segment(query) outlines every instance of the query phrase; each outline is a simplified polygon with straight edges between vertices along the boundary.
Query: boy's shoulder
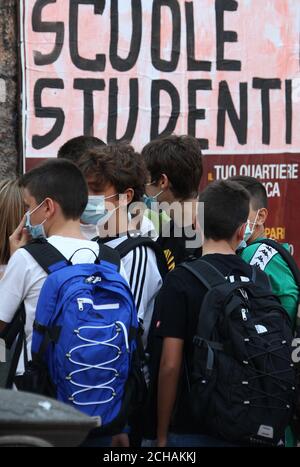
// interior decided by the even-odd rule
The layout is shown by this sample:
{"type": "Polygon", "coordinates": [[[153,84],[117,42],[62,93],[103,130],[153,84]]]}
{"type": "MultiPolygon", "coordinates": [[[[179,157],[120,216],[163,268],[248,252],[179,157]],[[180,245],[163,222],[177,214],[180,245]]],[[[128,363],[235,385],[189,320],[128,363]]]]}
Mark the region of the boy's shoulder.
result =
{"type": "MultiPolygon", "coordinates": [[[[242,251],[240,255],[244,261],[252,265],[256,265],[260,267],[260,269],[265,270],[267,266],[271,263],[277,262],[284,263],[284,260],[280,254],[279,254],[277,249],[271,246],[264,243],[264,238],[262,238],[257,241],[249,245],[242,251]]],[[[284,247],[288,252],[290,249],[289,244],[285,243],[280,245],[284,247]]]]}
{"type": "Polygon", "coordinates": [[[14,253],[11,257],[9,261],[8,266],[13,265],[20,265],[20,267],[25,267],[26,265],[30,266],[34,264],[35,262],[33,258],[28,251],[27,251],[22,247],[17,250],[14,253]]]}

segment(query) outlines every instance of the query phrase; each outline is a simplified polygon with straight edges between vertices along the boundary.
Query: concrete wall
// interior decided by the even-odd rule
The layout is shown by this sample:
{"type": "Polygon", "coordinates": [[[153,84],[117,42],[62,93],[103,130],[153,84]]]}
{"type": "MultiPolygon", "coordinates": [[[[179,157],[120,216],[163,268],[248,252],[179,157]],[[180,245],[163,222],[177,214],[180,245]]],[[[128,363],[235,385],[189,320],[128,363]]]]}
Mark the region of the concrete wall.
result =
{"type": "Polygon", "coordinates": [[[0,0],[0,179],[16,174],[18,162],[18,119],[17,96],[18,82],[17,59],[17,2],[20,0],[0,0]]]}

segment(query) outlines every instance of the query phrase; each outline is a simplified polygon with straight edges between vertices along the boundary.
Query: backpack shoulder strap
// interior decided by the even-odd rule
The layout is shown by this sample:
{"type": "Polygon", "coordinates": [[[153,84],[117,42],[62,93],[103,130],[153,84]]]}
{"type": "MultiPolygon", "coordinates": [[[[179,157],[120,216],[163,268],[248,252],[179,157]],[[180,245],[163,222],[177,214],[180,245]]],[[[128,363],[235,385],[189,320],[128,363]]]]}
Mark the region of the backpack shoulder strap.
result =
{"type": "Polygon", "coordinates": [[[185,262],[177,266],[183,268],[191,273],[195,277],[209,290],[219,285],[227,283],[225,278],[214,266],[202,259],[198,259],[190,262],[185,262]]]}
{"type": "MultiPolygon", "coordinates": [[[[46,240],[39,240],[31,243],[23,247],[37,262],[45,271],[48,275],[49,274],[66,266],[72,264],[71,261],[66,259],[58,249],[57,249],[46,240]]],[[[117,267],[118,271],[120,270],[120,256],[118,252],[107,246],[103,244],[99,244],[99,254],[97,260],[99,262],[104,261],[114,265],[117,267]]]]}
{"type": "Polygon", "coordinates": [[[107,262],[116,266],[118,271],[120,271],[121,264],[121,260],[119,252],[117,250],[110,247],[104,244],[99,244],[99,256],[98,258],[100,262],[102,261],[107,262]]]}
{"type": "Polygon", "coordinates": [[[24,352],[24,363],[26,363],[27,355],[27,347],[25,331],[26,317],[24,302],[22,302],[11,324],[7,328],[4,333],[1,337],[5,340],[6,348],[11,349],[15,342],[15,346],[13,356],[10,365],[5,386],[6,389],[12,389],[21,353],[23,348],[24,352]]]}
{"type": "Polygon", "coordinates": [[[272,292],[272,287],[269,276],[263,271],[258,267],[253,265],[254,266],[250,266],[252,270],[252,273],[251,282],[258,286],[271,292],[272,292]]]}
{"type": "Polygon", "coordinates": [[[48,275],[55,270],[57,270],[70,264],[68,260],[52,245],[46,240],[42,239],[40,240],[36,240],[23,247],[35,260],[44,270],[48,275]]]}
{"type": "Polygon", "coordinates": [[[279,253],[281,257],[285,260],[294,277],[296,283],[299,288],[300,288],[300,271],[298,266],[295,260],[291,254],[290,253],[290,252],[285,249],[282,244],[271,239],[263,239],[263,240],[251,243],[254,244],[264,244],[271,247],[279,253]]]}
{"type": "Polygon", "coordinates": [[[162,278],[164,278],[168,272],[167,262],[164,254],[159,244],[158,244],[150,238],[146,237],[138,236],[130,236],[115,248],[119,253],[121,258],[123,258],[132,251],[141,246],[149,248],[155,253],[157,264],[158,269],[162,278]]]}

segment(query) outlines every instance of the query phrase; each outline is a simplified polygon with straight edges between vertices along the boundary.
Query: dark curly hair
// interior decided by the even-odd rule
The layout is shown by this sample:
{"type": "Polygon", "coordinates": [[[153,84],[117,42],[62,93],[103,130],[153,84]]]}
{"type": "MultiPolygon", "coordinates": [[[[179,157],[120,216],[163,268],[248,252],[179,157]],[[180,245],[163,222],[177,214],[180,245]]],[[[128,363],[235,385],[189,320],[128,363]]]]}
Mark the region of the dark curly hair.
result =
{"type": "Polygon", "coordinates": [[[120,195],[130,188],[134,189],[134,196],[132,202],[136,202],[141,201],[142,197],[145,192],[146,174],[146,166],[140,154],[135,151],[133,147],[125,143],[120,144],[104,146],[100,148],[96,148],[88,151],[80,158],[78,165],[85,177],[92,175],[96,178],[97,186],[101,192],[108,183],[112,184],[120,195]]]}

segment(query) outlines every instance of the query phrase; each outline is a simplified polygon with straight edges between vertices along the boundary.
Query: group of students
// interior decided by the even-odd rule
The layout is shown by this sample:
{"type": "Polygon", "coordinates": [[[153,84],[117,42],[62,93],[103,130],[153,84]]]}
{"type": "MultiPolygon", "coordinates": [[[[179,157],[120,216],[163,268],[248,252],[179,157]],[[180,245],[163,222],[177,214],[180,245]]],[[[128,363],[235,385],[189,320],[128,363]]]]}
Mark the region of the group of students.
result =
{"type": "MultiPolygon", "coordinates": [[[[189,401],[190,381],[195,350],[194,341],[200,312],[208,290],[182,265],[202,261],[212,266],[225,278],[252,278],[254,266],[268,275],[274,293],[295,327],[299,295],[298,284],[285,256],[274,244],[270,245],[263,235],[268,213],[267,195],[262,182],[249,177],[235,177],[230,180],[213,182],[199,194],[202,171],[202,156],[199,142],[194,137],[172,135],[149,143],[140,154],[127,144],[106,145],[95,137],[80,137],[67,142],[60,150],[56,159],[46,161],[17,180],[4,181],[0,187],[0,212],[3,219],[0,252],[2,278],[0,282],[0,332],[5,333],[21,304],[25,305],[27,352],[30,360],[33,329],[37,304],[47,273],[24,247],[30,242],[43,238],[74,264],[93,263],[105,244],[120,253],[121,259],[120,274],[130,287],[143,335],[142,340],[149,361],[147,379],[149,390],[142,422],[108,436],[94,436],[88,445],[99,446],[126,446],[143,440],[143,446],[174,447],[197,446],[226,446],[236,444],[206,430],[205,425],[195,421],[189,401]],[[199,203],[204,203],[204,226],[200,225],[197,219],[199,203]]],[[[24,363],[20,357],[17,375],[24,373],[24,363]]],[[[287,255],[289,247],[284,245],[287,255]]]]}

